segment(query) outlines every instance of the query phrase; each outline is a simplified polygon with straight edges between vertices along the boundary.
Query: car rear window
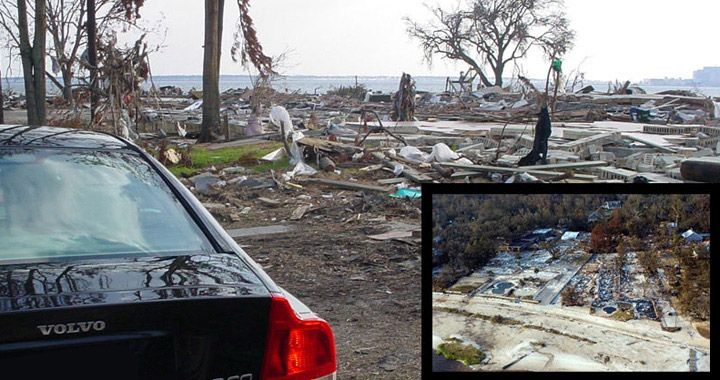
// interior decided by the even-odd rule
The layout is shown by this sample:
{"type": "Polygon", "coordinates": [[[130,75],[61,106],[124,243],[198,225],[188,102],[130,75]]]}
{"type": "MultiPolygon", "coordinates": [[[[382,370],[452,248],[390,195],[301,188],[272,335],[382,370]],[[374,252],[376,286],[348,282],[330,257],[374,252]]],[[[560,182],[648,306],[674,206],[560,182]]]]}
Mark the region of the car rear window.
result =
{"type": "Polygon", "coordinates": [[[0,261],[119,254],[143,254],[156,255],[213,252],[211,244],[159,175],[147,162],[134,152],[82,150],[73,151],[54,149],[0,149],[0,261]]]}

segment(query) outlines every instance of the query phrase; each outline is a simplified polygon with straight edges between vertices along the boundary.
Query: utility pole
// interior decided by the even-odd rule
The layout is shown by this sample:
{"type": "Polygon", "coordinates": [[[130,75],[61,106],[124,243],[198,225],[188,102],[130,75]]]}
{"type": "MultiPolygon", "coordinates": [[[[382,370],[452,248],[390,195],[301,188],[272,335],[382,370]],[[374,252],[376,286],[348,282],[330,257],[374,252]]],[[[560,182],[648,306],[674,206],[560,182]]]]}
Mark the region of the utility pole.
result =
{"type": "Polygon", "coordinates": [[[97,103],[98,103],[97,90],[97,38],[96,15],[96,11],[95,0],[87,0],[87,22],[88,44],[88,61],[90,68],[90,102],[91,118],[90,125],[92,126],[95,122],[97,103]]]}

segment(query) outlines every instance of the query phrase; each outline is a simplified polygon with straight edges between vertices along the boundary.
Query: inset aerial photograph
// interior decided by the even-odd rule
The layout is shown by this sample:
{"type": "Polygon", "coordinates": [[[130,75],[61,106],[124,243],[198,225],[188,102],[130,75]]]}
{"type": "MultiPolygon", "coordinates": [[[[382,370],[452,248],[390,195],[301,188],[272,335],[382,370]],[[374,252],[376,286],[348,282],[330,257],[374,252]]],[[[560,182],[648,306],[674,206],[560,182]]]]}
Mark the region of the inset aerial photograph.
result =
{"type": "Polygon", "coordinates": [[[689,372],[710,371],[710,195],[701,194],[434,194],[432,200],[432,372],[505,371],[656,371],[689,372]]]}

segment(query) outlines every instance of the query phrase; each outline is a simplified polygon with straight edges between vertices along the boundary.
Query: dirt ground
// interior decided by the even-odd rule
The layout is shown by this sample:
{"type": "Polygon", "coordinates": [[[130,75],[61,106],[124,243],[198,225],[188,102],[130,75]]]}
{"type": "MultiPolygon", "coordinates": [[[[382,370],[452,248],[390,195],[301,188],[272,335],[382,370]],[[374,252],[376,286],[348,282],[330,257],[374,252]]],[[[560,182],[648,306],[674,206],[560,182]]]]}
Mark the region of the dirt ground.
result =
{"type": "MultiPolygon", "coordinates": [[[[371,240],[366,236],[388,232],[388,223],[397,222],[420,225],[420,200],[394,199],[384,194],[321,188],[316,185],[308,185],[301,189],[247,189],[229,185],[222,189],[199,193],[200,201],[223,204],[227,207],[209,209],[227,230],[273,225],[295,226],[294,231],[282,234],[262,235],[235,239],[249,255],[262,265],[276,283],[292,293],[331,324],[336,338],[339,379],[416,379],[420,377],[421,310],[420,305],[420,251],[419,238],[409,242],[371,240]],[[312,205],[300,221],[291,221],[290,216],[297,207],[304,204],[312,205]],[[267,198],[280,204],[271,204],[258,197],[267,198]],[[237,214],[248,207],[245,214],[237,214]]],[[[363,173],[352,173],[355,178],[361,178],[363,173]]]]}
{"type": "Polygon", "coordinates": [[[691,348],[697,351],[697,366],[699,371],[710,371],[710,341],[696,334],[688,321],[680,321],[683,330],[674,333],[663,331],[658,322],[643,320],[622,322],[589,314],[586,308],[518,303],[481,297],[475,297],[468,301],[462,296],[435,293],[433,306],[488,316],[498,315],[522,322],[518,324],[508,324],[437,310],[433,312],[433,328],[434,344],[450,337],[461,335],[480,345],[490,358],[489,362],[479,368],[484,370],[549,371],[689,371],[688,360],[691,348]]]}

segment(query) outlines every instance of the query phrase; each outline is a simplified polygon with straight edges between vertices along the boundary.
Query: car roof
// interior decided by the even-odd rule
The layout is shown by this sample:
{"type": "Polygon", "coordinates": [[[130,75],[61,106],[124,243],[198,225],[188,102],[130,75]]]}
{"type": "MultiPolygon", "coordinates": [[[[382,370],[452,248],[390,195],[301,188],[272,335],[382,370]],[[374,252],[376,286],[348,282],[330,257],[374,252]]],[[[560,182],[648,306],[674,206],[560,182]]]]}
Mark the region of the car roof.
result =
{"type": "Polygon", "coordinates": [[[72,148],[97,149],[127,149],[132,147],[128,142],[110,134],[99,132],[74,129],[42,126],[43,127],[35,127],[11,125],[0,125],[0,148],[5,147],[49,147],[72,148]]]}

